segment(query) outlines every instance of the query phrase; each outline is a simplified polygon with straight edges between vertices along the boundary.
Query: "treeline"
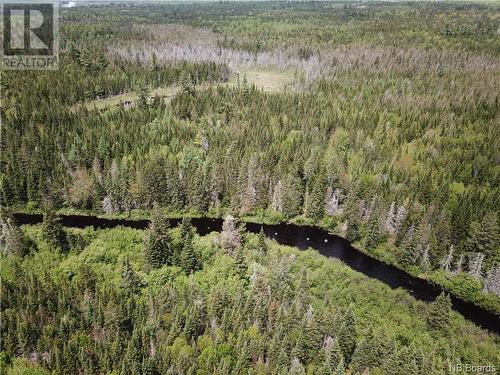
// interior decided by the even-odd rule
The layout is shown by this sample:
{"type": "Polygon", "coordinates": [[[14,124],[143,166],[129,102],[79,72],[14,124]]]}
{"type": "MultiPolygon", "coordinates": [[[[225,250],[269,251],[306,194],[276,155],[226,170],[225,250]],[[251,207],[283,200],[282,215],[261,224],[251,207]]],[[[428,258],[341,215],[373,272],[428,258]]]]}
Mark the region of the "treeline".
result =
{"type": "Polygon", "coordinates": [[[420,306],[403,307],[396,303],[401,297],[314,253],[302,254],[272,245],[263,235],[246,235],[232,216],[227,217],[221,234],[200,239],[187,219],[173,231],[159,209],[155,209],[151,225],[145,233],[123,228],[101,231],[85,230],[63,230],[52,211],[47,211],[42,228],[28,228],[25,233],[3,216],[1,231],[2,319],[0,367],[8,374],[23,370],[43,374],[53,372],[60,374],[88,373],[137,374],[230,374],[251,372],[273,374],[342,374],[346,373],[421,374],[450,374],[449,364],[464,361],[489,361],[495,353],[495,345],[487,335],[477,340],[463,330],[465,322],[452,319],[450,297],[442,295],[423,312],[420,306]],[[27,253],[16,250],[21,242],[12,239],[28,239],[33,242],[27,253]],[[362,289],[369,287],[371,292],[347,290],[342,284],[354,282],[362,289]],[[451,351],[449,337],[460,330],[459,345],[451,351]],[[394,299],[393,303],[373,305],[373,294],[382,299],[394,299]],[[395,327],[391,319],[397,318],[404,324],[395,327]],[[466,341],[478,348],[477,352],[466,346],[466,341]],[[376,326],[371,320],[378,316],[376,326]]]}

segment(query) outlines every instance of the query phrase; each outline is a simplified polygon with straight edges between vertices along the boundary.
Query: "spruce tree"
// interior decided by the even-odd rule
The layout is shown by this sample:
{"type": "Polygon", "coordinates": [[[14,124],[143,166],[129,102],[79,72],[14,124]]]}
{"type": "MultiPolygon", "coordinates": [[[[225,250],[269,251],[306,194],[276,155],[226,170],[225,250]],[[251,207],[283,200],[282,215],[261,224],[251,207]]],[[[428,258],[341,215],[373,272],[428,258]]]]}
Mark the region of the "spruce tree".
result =
{"type": "Polygon", "coordinates": [[[323,362],[321,367],[323,372],[333,373],[337,367],[337,366],[343,358],[343,354],[341,349],[337,338],[333,339],[331,337],[327,337],[324,341],[323,345],[320,351],[320,357],[323,362]]]}
{"type": "Polygon", "coordinates": [[[360,240],[359,228],[359,224],[356,222],[350,222],[347,227],[347,230],[345,235],[347,240],[351,243],[355,242],[359,240],[360,240]]]}
{"type": "Polygon", "coordinates": [[[312,187],[311,191],[308,197],[306,209],[306,216],[314,220],[319,220],[324,216],[325,198],[326,191],[327,187],[326,181],[325,174],[322,168],[315,177],[312,187]]]}
{"type": "Polygon", "coordinates": [[[478,222],[471,222],[469,230],[466,245],[467,250],[471,252],[483,253],[487,256],[494,256],[499,243],[499,228],[497,222],[497,214],[489,211],[483,218],[480,223],[478,222]]]}
{"type": "Polygon", "coordinates": [[[305,340],[304,341],[304,349],[306,361],[304,362],[309,363],[317,357],[320,347],[321,341],[321,333],[318,320],[311,306],[305,316],[305,327],[303,328],[305,340]]]}
{"type": "Polygon", "coordinates": [[[328,356],[323,362],[322,364],[318,366],[317,371],[316,373],[319,375],[333,375],[332,367],[330,358],[328,356]]]}
{"type": "Polygon", "coordinates": [[[160,374],[158,370],[155,362],[153,358],[148,357],[143,360],[142,369],[142,375],[158,375],[160,374]]]}
{"type": "Polygon", "coordinates": [[[335,370],[334,375],[344,375],[345,373],[344,361],[345,360],[341,359],[337,366],[335,370]]]}
{"type": "Polygon", "coordinates": [[[449,326],[451,317],[452,303],[449,295],[443,292],[430,304],[427,320],[429,327],[438,331],[445,333],[449,330],[449,326]]]}
{"type": "Polygon", "coordinates": [[[193,244],[192,237],[188,236],[185,240],[182,252],[181,260],[181,265],[183,269],[186,273],[191,273],[195,272],[198,268],[198,259],[197,254],[193,248],[193,244]]]}
{"type": "Polygon", "coordinates": [[[59,249],[65,252],[69,250],[69,246],[66,233],[63,228],[59,218],[51,207],[48,207],[44,213],[42,227],[42,234],[44,239],[51,248],[55,249],[59,249]]]}
{"type": "Polygon", "coordinates": [[[247,280],[246,275],[248,267],[245,256],[243,247],[239,247],[236,251],[235,262],[235,266],[236,272],[242,280],[247,280]]]}
{"type": "Polygon", "coordinates": [[[383,355],[382,350],[382,346],[380,342],[374,338],[371,326],[364,340],[357,346],[352,359],[352,368],[361,373],[366,369],[372,369],[380,364],[380,360],[383,355]]]}
{"type": "Polygon", "coordinates": [[[258,250],[262,255],[266,256],[268,252],[268,246],[266,241],[266,237],[262,225],[258,235],[258,250]]]}
{"type": "Polygon", "coordinates": [[[416,260],[415,247],[415,231],[413,223],[407,231],[401,245],[401,250],[399,256],[399,260],[400,264],[404,267],[408,267],[415,264],[416,260]]]}
{"type": "Polygon", "coordinates": [[[192,236],[194,229],[194,228],[191,222],[191,218],[184,216],[181,221],[180,230],[181,238],[183,241],[192,236]]]}
{"type": "Polygon", "coordinates": [[[287,353],[284,347],[282,346],[279,352],[279,354],[277,358],[275,368],[276,366],[277,371],[281,370],[286,372],[288,369],[288,365],[289,361],[287,353]]]}
{"type": "Polygon", "coordinates": [[[36,244],[33,243],[15,223],[12,218],[0,218],[0,254],[10,254],[22,257],[28,254],[32,248],[36,248],[36,244]]]}
{"type": "Polygon", "coordinates": [[[373,212],[371,216],[367,225],[367,230],[366,237],[364,245],[367,250],[374,250],[377,246],[379,242],[380,238],[380,229],[379,231],[380,225],[379,218],[377,212],[373,212]]]}
{"type": "Polygon", "coordinates": [[[166,264],[171,264],[172,260],[172,245],[170,236],[168,231],[169,229],[169,222],[163,215],[158,207],[154,207],[150,224],[148,229],[145,234],[144,247],[144,255],[147,268],[150,269],[158,268],[166,264]]]}
{"type": "Polygon", "coordinates": [[[141,281],[139,277],[135,272],[131,266],[128,257],[123,261],[122,274],[122,287],[128,291],[133,293],[137,291],[141,284],[141,281]]]}
{"type": "Polygon", "coordinates": [[[304,194],[302,180],[295,174],[287,174],[283,181],[283,185],[281,190],[282,200],[282,207],[283,213],[286,217],[290,217],[298,215],[301,213],[302,206],[303,194],[304,194]]]}
{"type": "Polygon", "coordinates": [[[186,190],[187,200],[189,204],[189,207],[200,212],[202,212],[206,210],[208,202],[207,197],[207,191],[204,173],[201,167],[192,167],[190,172],[187,178],[187,185],[186,190]]]}
{"type": "Polygon", "coordinates": [[[346,363],[350,363],[351,358],[354,351],[356,347],[357,337],[356,322],[354,314],[350,307],[343,317],[338,336],[339,338],[339,344],[343,354],[346,363]]]}

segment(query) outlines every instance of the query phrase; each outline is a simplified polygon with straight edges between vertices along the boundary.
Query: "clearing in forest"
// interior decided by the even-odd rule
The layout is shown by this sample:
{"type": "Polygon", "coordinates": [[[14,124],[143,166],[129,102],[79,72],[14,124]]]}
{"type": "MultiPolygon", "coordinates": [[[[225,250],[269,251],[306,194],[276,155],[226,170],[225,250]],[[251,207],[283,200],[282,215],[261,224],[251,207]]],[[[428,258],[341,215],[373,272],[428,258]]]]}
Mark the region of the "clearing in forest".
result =
{"type": "MultiPolygon", "coordinates": [[[[250,85],[255,85],[257,89],[267,92],[281,92],[292,89],[296,81],[296,75],[295,71],[291,69],[280,71],[275,69],[258,67],[236,69],[227,85],[231,87],[237,87],[242,84],[244,77],[250,85]]],[[[76,111],[83,106],[90,110],[96,109],[100,110],[108,108],[116,107],[120,105],[129,106],[133,105],[139,98],[138,93],[128,92],[100,99],[79,103],[73,106],[71,110],[76,111]]],[[[162,97],[168,101],[177,93],[179,87],[173,86],[161,87],[152,90],[149,94],[152,97],[157,96],[162,97]]],[[[207,85],[199,85],[201,89],[207,85]]]]}
{"type": "Polygon", "coordinates": [[[276,69],[257,67],[251,67],[249,68],[245,68],[237,69],[231,80],[229,81],[229,85],[236,87],[238,86],[238,78],[241,85],[245,76],[249,84],[255,85],[257,89],[267,92],[282,92],[288,89],[293,89],[296,73],[291,69],[280,71],[276,69]]]}
{"type": "MultiPolygon", "coordinates": [[[[131,92],[115,95],[105,98],[97,99],[83,103],[79,103],[73,106],[72,109],[74,112],[84,106],[89,110],[95,109],[100,110],[112,107],[116,107],[120,105],[131,104],[135,103],[139,98],[138,94],[131,92]]],[[[177,92],[177,87],[170,86],[172,87],[160,87],[153,90],[148,95],[152,97],[157,96],[162,97],[166,100],[170,100],[177,92]]]]}

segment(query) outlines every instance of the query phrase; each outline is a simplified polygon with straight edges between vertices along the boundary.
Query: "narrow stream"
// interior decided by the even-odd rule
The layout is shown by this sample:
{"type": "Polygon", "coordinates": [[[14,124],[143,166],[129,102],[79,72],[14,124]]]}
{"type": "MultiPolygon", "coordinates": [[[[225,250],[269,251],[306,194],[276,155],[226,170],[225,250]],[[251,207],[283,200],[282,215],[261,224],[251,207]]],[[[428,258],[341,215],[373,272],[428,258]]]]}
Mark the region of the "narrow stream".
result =
{"type": "MultiPolygon", "coordinates": [[[[263,225],[252,223],[246,223],[246,230],[257,234],[262,226],[266,236],[283,245],[291,246],[304,250],[310,247],[317,250],[322,255],[339,259],[353,269],[367,276],[381,281],[394,289],[403,288],[416,299],[428,302],[434,300],[441,292],[440,288],[422,279],[414,277],[403,271],[369,256],[352,247],[347,240],[333,235],[322,229],[285,223],[274,225],[263,225]]],[[[463,300],[452,295],[453,308],[467,319],[482,327],[500,335],[500,316],[486,310],[472,303],[463,300]]],[[[89,226],[97,228],[110,228],[121,226],[143,229],[147,228],[149,220],[106,219],[93,216],[73,215],[61,215],[61,221],[64,226],[83,228],[89,226]]],[[[214,231],[222,231],[222,219],[194,218],[192,223],[200,235],[204,235],[214,231]]],[[[32,214],[16,213],[14,216],[18,224],[37,224],[42,222],[43,217],[39,214],[32,214]]],[[[170,222],[174,225],[179,223],[181,219],[171,219],[170,222]]]]}

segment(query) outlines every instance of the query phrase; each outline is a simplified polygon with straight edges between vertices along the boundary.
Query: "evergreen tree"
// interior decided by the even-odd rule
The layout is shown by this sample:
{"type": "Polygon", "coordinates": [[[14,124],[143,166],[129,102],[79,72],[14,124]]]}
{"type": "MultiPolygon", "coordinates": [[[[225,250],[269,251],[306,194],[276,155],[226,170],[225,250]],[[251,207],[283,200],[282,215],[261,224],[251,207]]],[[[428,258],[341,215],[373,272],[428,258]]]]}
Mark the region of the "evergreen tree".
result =
{"type": "Polygon", "coordinates": [[[282,184],[281,191],[281,197],[282,213],[287,217],[292,217],[300,214],[302,209],[303,190],[303,186],[302,182],[300,178],[294,174],[289,173],[285,177],[282,184]]]}
{"type": "Polygon", "coordinates": [[[156,364],[153,358],[146,358],[143,360],[142,371],[142,375],[159,375],[160,373],[157,368],[156,364]]]}
{"type": "Polygon", "coordinates": [[[451,301],[450,296],[443,292],[430,304],[427,319],[428,324],[430,328],[443,332],[447,332],[449,330],[449,326],[451,317],[451,313],[452,305],[451,301]]]}
{"type": "Polygon", "coordinates": [[[262,255],[266,256],[268,252],[268,246],[266,241],[266,237],[262,225],[258,235],[258,242],[257,247],[258,245],[258,250],[262,255]]]}
{"type": "Polygon", "coordinates": [[[205,181],[205,177],[203,171],[201,167],[192,167],[193,171],[189,173],[187,180],[187,187],[186,189],[187,199],[190,208],[194,209],[200,212],[204,212],[206,210],[208,202],[207,197],[207,191],[205,181]]]}
{"type": "Polygon", "coordinates": [[[194,228],[189,217],[185,216],[184,216],[181,221],[180,230],[181,238],[184,242],[187,238],[192,238],[194,228]]]}
{"type": "Polygon", "coordinates": [[[348,363],[350,362],[352,355],[356,347],[357,337],[356,322],[354,314],[351,308],[349,308],[346,313],[343,317],[338,336],[339,338],[339,344],[343,354],[345,362],[348,363]]]}
{"type": "Polygon", "coordinates": [[[366,237],[364,245],[366,249],[370,250],[374,250],[377,246],[379,242],[380,236],[380,229],[379,231],[380,225],[379,218],[376,212],[371,214],[371,215],[367,225],[367,230],[366,237]]]}
{"type": "Polygon", "coordinates": [[[276,368],[279,373],[287,373],[288,369],[288,365],[289,361],[287,353],[283,347],[281,347],[276,363],[276,368]]]}
{"type": "Polygon", "coordinates": [[[171,264],[173,255],[171,239],[168,231],[169,229],[169,222],[163,215],[158,207],[155,207],[152,213],[151,221],[148,229],[145,234],[144,241],[144,254],[146,265],[149,269],[158,268],[166,264],[171,264]]]}
{"type": "Polygon", "coordinates": [[[484,216],[481,222],[471,222],[469,230],[469,235],[466,242],[466,247],[468,251],[473,252],[482,253],[490,257],[494,256],[499,257],[494,253],[498,249],[499,241],[499,235],[500,231],[497,222],[497,214],[490,212],[484,216]]]}
{"type": "Polygon", "coordinates": [[[364,340],[357,346],[352,359],[352,368],[361,374],[366,369],[373,369],[381,364],[381,358],[384,357],[383,349],[383,345],[380,341],[375,339],[373,333],[372,329],[370,328],[364,340]]]}
{"type": "Polygon", "coordinates": [[[401,249],[399,259],[400,264],[404,267],[408,267],[415,264],[417,257],[416,258],[415,241],[415,231],[413,223],[407,231],[404,239],[401,245],[401,249]]]}
{"type": "Polygon", "coordinates": [[[127,257],[123,262],[122,271],[122,287],[131,293],[135,293],[141,285],[141,281],[139,277],[135,272],[131,266],[127,257]]]}
{"type": "Polygon", "coordinates": [[[183,269],[186,273],[191,273],[197,270],[199,261],[196,253],[193,247],[193,242],[191,236],[186,236],[188,237],[184,240],[184,244],[182,254],[182,260],[181,264],[183,269]]]}
{"type": "Polygon", "coordinates": [[[351,243],[353,243],[361,239],[359,232],[359,224],[355,222],[349,222],[347,226],[347,230],[345,235],[347,240],[351,243]]]}
{"type": "Polygon", "coordinates": [[[319,323],[313,310],[310,305],[305,317],[305,322],[303,330],[304,334],[304,352],[306,360],[305,363],[309,363],[313,361],[317,356],[320,348],[321,342],[321,332],[319,327],[319,323]]]}
{"type": "Polygon", "coordinates": [[[337,366],[335,370],[334,375],[344,375],[345,371],[344,363],[344,359],[341,359],[337,366]]]}
{"type": "Polygon", "coordinates": [[[51,248],[56,249],[60,249],[64,252],[68,251],[69,246],[66,233],[63,228],[59,218],[51,207],[48,207],[44,212],[42,228],[42,234],[44,239],[51,248]]]}
{"type": "Polygon", "coordinates": [[[239,276],[241,279],[246,280],[246,275],[248,267],[245,256],[244,252],[243,247],[239,247],[236,252],[235,263],[236,272],[239,276]]]}
{"type": "Polygon", "coordinates": [[[12,218],[8,218],[0,217],[0,254],[11,254],[22,257],[28,254],[30,250],[36,247],[36,246],[24,233],[15,223],[12,218]]]}
{"type": "Polygon", "coordinates": [[[337,368],[338,364],[342,361],[343,364],[343,356],[342,352],[338,343],[338,339],[332,339],[331,337],[327,337],[324,341],[323,345],[321,349],[319,358],[322,362],[318,369],[318,373],[326,375],[332,375],[337,368]]]}
{"type": "Polygon", "coordinates": [[[173,107],[177,116],[182,119],[191,119],[194,102],[195,89],[194,88],[191,76],[187,71],[183,71],[180,77],[178,84],[180,91],[177,95],[172,102],[173,107]]]}
{"type": "Polygon", "coordinates": [[[306,216],[312,219],[317,220],[321,219],[324,215],[325,200],[325,196],[327,187],[325,175],[323,168],[316,174],[311,191],[308,197],[306,209],[306,216]]]}

